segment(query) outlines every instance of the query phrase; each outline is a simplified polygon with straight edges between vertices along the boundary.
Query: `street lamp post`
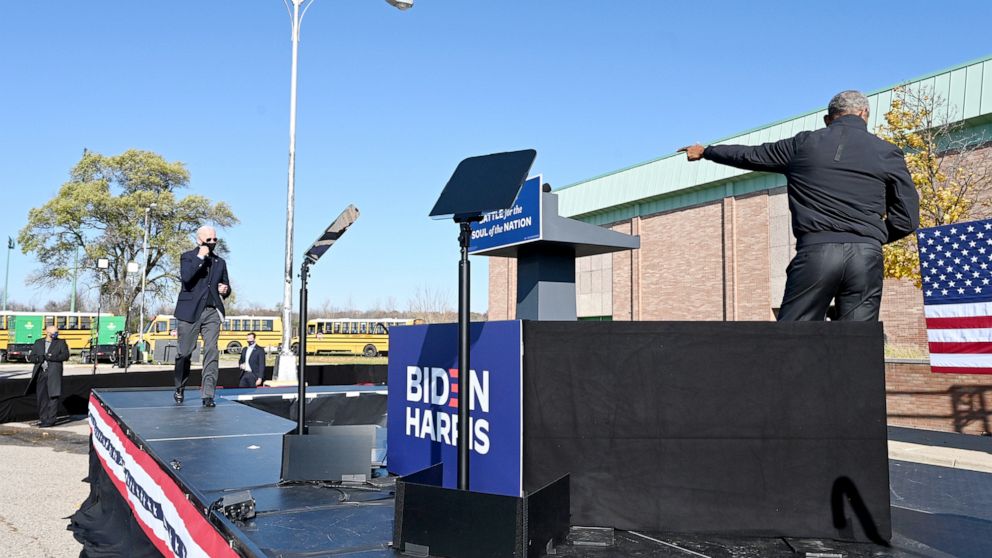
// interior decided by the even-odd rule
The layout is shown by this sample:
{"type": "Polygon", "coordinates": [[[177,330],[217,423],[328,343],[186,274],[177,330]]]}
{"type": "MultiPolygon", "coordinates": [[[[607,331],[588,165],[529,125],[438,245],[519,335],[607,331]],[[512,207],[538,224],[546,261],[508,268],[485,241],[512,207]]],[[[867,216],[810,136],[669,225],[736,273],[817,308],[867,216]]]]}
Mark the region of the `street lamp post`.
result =
{"type": "MultiPolygon", "coordinates": [[[[97,367],[96,348],[99,339],[100,329],[100,319],[102,312],[102,288],[98,286],[98,312],[96,318],[96,335],[91,338],[90,349],[90,358],[93,364],[92,374],[96,374],[97,367]]],[[[109,260],[105,258],[99,258],[97,262],[97,268],[101,270],[105,270],[109,268],[109,260]]]]}
{"type": "Polygon", "coordinates": [[[9,285],[9,269],[11,253],[15,246],[15,243],[12,237],[8,237],[7,255],[3,301],[2,310],[6,313],[7,308],[9,285]]]}
{"type": "Polygon", "coordinates": [[[156,203],[151,203],[145,210],[145,222],[143,246],[143,262],[142,267],[139,321],[139,344],[141,348],[141,357],[140,361],[144,362],[145,348],[143,339],[144,327],[146,278],[148,271],[148,242],[150,223],[150,211],[156,207],[156,203]]]}
{"type": "MultiPolygon", "coordinates": [[[[128,344],[129,338],[129,317],[132,307],[129,303],[127,312],[125,314],[125,322],[123,332],[118,333],[118,348],[123,350],[119,351],[117,363],[119,367],[123,358],[124,370],[127,374],[130,362],[130,353],[128,344]],[[123,338],[119,337],[123,333],[123,338]]],[[[124,292],[130,292],[131,288],[128,278],[134,273],[139,271],[138,263],[133,261],[126,264],[126,273],[124,279],[124,292]]]]}
{"type": "MultiPolygon", "coordinates": [[[[293,249],[295,195],[295,163],[298,61],[300,30],[302,19],[314,0],[284,0],[291,19],[292,29],[291,33],[292,51],[290,95],[289,152],[285,241],[285,252],[282,315],[283,328],[281,349],[276,369],[276,377],[278,381],[293,382],[297,381],[296,366],[296,358],[291,349],[292,321],[293,249]]],[[[413,6],[414,0],[385,0],[391,5],[401,10],[406,10],[413,6]]]]}

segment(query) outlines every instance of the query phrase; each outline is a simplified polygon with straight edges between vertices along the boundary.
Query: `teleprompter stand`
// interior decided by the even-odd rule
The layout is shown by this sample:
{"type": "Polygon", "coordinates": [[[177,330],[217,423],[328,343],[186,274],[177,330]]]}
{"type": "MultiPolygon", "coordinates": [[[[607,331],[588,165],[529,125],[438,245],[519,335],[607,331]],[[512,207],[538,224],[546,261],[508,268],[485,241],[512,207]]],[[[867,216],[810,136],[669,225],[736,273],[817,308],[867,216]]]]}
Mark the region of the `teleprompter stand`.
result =
{"type": "Polygon", "coordinates": [[[470,362],[470,265],[468,256],[472,222],[480,221],[484,213],[512,207],[536,156],[534,149],[467,158],[459,164],[430,214],[434,218],[452,218],[460,228],[458,362],[460,378],[466,378],[458,394],[458,430],[457,489],[445,488],[442,483],[444,462],[397,480],[393,544],[404,553],[457,558],[540,556],[565,539],[569,525],[569,479],[566,475],[530,494],[522,493],[519,497],[473,492],[470,485],[470,362]]]}
{"type": "Polygon", "coordinates": [[[335,243],[358,218],[359,210],[350,204],[306,252],[301,265],[298,390],[297,400],[298,412],[296,428],[283,436],[283,446],[281,476],[282,481],[324,481],[365,480],[363,476],[369,472],[370,464],[368,460],[371,449],[371,443],[366,447],[356,447],[355,439],[331,435],[310,435],[305,425],[306,409],[306,385],[308,298],[308,280],[311,266],[335,243]]]}

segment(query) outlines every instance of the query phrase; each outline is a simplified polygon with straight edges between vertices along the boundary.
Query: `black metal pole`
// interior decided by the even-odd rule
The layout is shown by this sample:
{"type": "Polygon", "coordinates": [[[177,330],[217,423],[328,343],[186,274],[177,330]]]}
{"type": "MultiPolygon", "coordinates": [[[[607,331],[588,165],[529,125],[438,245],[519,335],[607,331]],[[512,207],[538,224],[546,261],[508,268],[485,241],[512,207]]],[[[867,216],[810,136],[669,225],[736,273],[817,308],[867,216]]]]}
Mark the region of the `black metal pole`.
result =
{"type": "Polygon", "coordinates": [[[470,312],[470,264],[468,256],[469,243],[471,236],[471,227],[469,222],[460,222],[459,242],[461,250],[461,257],[459,265],[459,315],[458,319],[459,333],[459,354],[458,433],[458,489],[469,490],[470,435],[470,352],[469,342],[470,312]]]}
{"type": "Polygon", "coordinates": [[[96,336],[91,338],[90,351],[90,357],[93,363],[92,374],[96,375],[97,369],[96,350],[96,346],[99,340],[100,330],[100,316],[102,312],[102,301],[101,292],[98,291],[98,311],[96,319],[96,336]]]}
{"type": "Polygon", "coordinates": [[[300,310],[298,357],[298,409],[297,434],[302,435],[306,433],[305,426],[306,399],[305,394],[306,351],[307,317],[308,280],[310,260],[305,257],[301,267],[300,310]]]}

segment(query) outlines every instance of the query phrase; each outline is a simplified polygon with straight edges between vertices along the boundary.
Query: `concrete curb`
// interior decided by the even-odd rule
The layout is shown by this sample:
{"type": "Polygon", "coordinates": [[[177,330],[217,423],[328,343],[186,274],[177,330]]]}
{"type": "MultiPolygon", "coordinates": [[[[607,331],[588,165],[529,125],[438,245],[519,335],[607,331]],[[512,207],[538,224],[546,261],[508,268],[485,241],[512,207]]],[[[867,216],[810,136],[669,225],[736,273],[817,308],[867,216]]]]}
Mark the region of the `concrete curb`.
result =
{"type": "Polygon", "coordinates": [[[888,444],[888,454],[890,459],[968,470],[986,473],[992,473],[992,454],[978,451],[915,444],[890,440],[888,444]]]}

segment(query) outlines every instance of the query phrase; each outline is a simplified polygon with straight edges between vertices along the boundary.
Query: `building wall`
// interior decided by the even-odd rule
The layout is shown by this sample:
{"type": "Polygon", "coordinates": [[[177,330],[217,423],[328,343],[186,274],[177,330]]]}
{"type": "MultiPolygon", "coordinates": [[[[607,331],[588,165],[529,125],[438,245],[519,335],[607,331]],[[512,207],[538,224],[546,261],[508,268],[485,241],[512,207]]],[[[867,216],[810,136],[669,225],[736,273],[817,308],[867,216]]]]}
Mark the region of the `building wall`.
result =
{"type": "Polygon", "coordinates": [[[639,278],[640,320],[722,320],[724,295],[722,261],[722,210],[720,202],[641,218],[640,223],[639,278]]]}
{"type": "Polygon", "coordinates": [[[611,253],[580,258],[576,259],[576,280],[577,314],[583,317],[598,317],[613,316],[613,300],[612,296],[613,276],[613,261],[611,253]]]}
{"type": "Polygon", "coordinates": [[[886,387],[888,424],[900,426],[974,434],[988,434],[992,428],[992,375],[933,374],[927,361],[888,361],[886,365],[886,387]]]}

